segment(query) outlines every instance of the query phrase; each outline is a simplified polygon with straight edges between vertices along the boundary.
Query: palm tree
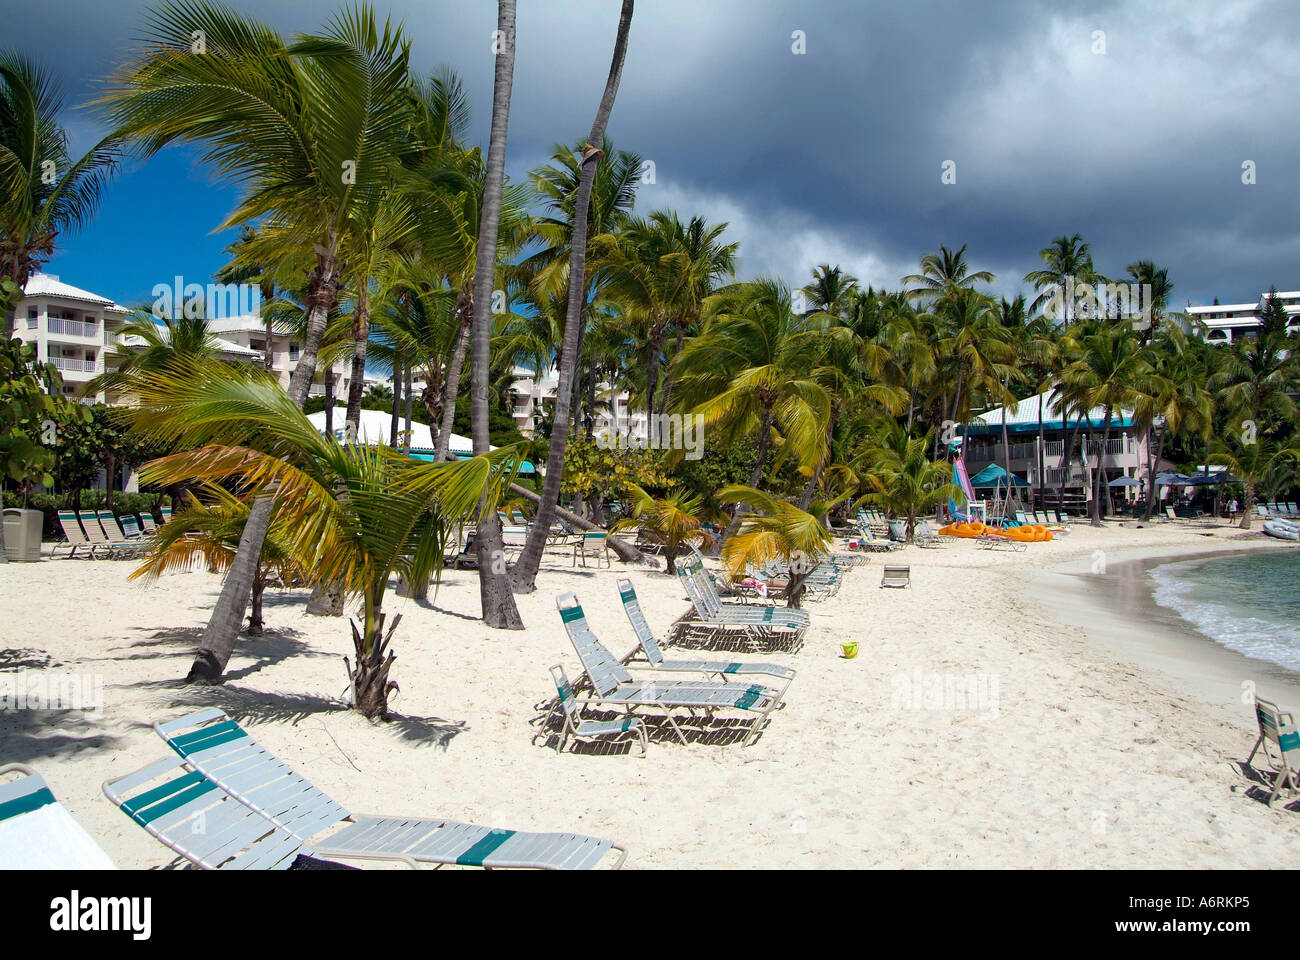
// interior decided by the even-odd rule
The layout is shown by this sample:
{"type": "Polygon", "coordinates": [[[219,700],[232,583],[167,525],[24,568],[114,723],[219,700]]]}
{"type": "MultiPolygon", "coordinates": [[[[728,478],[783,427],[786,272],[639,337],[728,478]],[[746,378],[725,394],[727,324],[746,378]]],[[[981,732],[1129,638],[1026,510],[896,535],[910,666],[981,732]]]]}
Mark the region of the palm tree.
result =
{"type": "Polygon", "coordinates": [[[638,485],[628,482],[634,510],[631,515],[613,524],[609,533],[618,533],[624,530],[639,530],[642,535],[662,546],[666,561],[666,573],[675,573],[675,559],[684,543],[699,537],[706,547],[714,541],[712,535],[701,528],[705,518],[702,512],[703,498],[683,491],[672,491],[664,498],[654,498],[638,485]]]}
{"type": "Polygon", "coordinates": [[[833,539],[824,522],[825,505],[818,504],[811,513],[755,488],[731,484],[718,492],[721,499],[742,504],[748,509],[737,533],[729,537],[722,550],[722,559],[733,579],[743,575],[750,566],[761,567],[774,561],[787,565],[791,574],[786,590],[787,607],[800,608],[807,577],[827,553],[833,539]]]}
{"type": "Polygon", "coordinates": [[[1150,519],[1154,510],[1158,465],[1168,439],[1185,434],[1198,434],[1207,444],[1213,429],[1213,396],[1207,385],[1208,376],[1183,331],[1177,325],[1166,325],[1153,343],[1149,355],[1153,370],[1147,388],[1140,392],[1135,408],[1135,419],[1148,424],[1148,478],[1144,519],[1150,519]]]}
{"type": "Polygon", "coordinates": [[[81,397],[92,397],[101,392],[120,396],[128,402],[134,399],[134,387],[142,373],[157,370],[180,358],[217,358],[221,349],[204,316],[189,317],[182,313],[174,319],[169,317],[157,320],[143,309],[135,309],[118,331],[119,341],[105,357],[105,371],[88,381],[80,390],[81,397]]]}
{"type": "Polygon", "coordinates": [[[352,626],[356,663],[348,666],[355,708],[369,718],[386,717],[393,654],[388,649],[397,619],[385,634],[382,606],[389,578],[398,572],[410,582],[440,573],[444,549],[455,529],[484,504],[493,508],[511,475],[506,465],[517,453],[511,448],[468,460],[439,464],[421,463],[381,447],[340,443],[320,433],[287,394],[260,369],[185,359],[141,375],[132,429],[142,437],[171,443],[182,451],[147,464],[140,473],[146,483],[198,482],[237,485],[254,503],[269,502],[290,557],[316,584],[331,584],[363,601],[363,622],[352,626]]]}
{"type": "Polygon", "coordinates": [[[926,303],[951,295],[956,291],[972,289],[976,282],[991,283],[995,276],[987,271],[971,272],[965,258],[966,244],[954,251],[941,244],[938,254],[925,254],[920,261],[921,273],[902,277],[902,283],[915,285],[906,292],[908,297],[926,303]]]}
{"type": "MultiPolygon", "coordinates": [[[[715,296],[702,333],[688,342],[675,361],[675,381],[680,387],[674,404],[680,413],[700,417],[704,430],[717,433],[717,442],[728,443],[745,436],[758,436],[758,450],[748,486],[758,489],[775,432],[783,442],[784,452],[814,470],[828,454],[825,438],[832,403],[825,387],[810,375],[825,355],[826,344],[819,321],[793,313],[789,289],[775,280],[762,279],[729,287],[715,296]]],[[[723,538],[732,536],[749,506],[741,502],[723,538]]]]}
{"type": "MultiPolygon", "coordinates": [[[[547,458],[547,468],[541,499],[526,543],[515,563],[511,584],[514,590],[525,593],[535,590],[535,578],[560,492],[576,371],[580,356],[579,339],[588,296],[586,263],[589,205],[600,150],[595,145],[604,141],[605,130],[619,87],[635,0],[623,0],[609,74],[588,138],[583,148],[582,175],[575,201],[568,273],[568,301],[558,375],[555,417],[547,458]]],[[[486,408],[487,332],[486,325],[483,334],[483,432],[486,445],[486,408]]]]}
{"type": "MultiPolygon", "coordinates": [[[[241,201],[222,226],[233,226],[258,220],[298,238],[300,247],[316,253],[303,301],[307,311],[306,337],[289,385],[289,398],[301,409],[315,375],[318,351],[340,290],[340,241],[354,226],[370,222],[410,141],[411,111],[407,40],[388,22],[379,28],[372,9],[361,5],[337,15],[320,35],[304,37],[291,45],[264,23],[203,0],[179,0],[158,7],[146,16],[145,47],[113,76],[100,100],[116,136],[137,145],[147,156],[174,142],[203,144],[206,158],[222,176],[244,187],[241,201]],[[191,50],[196,30],[204,37],[207,53],[196,56],[191,50]]],[[[236,641],[270,519],[271,501],[266,498],[253,506],[238,551],[206,629],[189,680],[217,682],[236,641]]]]}
{"type": "MultiPolygon", "coordinates": [[[[109,135],[76,160],[69,152],[67,132],[58,120],[64,104],[56,79],[34,62],[13,51],[0,51],[0,279],[10,279],[21,291],[34,271],[53,255],[59,235],[84,226],[95,213],[121,153],[117,138],[109,135]]],[[[6,310],[3,317],[5,333],[11,330],[12,315],[6,310]]]]}
{"type": "Polygon", "coordinates": [[[822,264],[814,268],[812,275],[812,282],[804,286],[801,291],[808,300],[809,312],[822,312],[838,318],[846,315],[853,300],[853,295],[857,290],[858,279],[852,275],[845,272],[838,266],[822,264]]]}
{"type": "Polygon", "coordinates": [[[1093,482],[1092,525],[1101,526],[1101,499],[1105,477],[1104,460],[1111,431],[1114,412],[1136,401],[1144,388],[1149,387],[1151,369],[1131,330],[1125,327],[1110,327],[1094,324],[1091,332],[1081,339],[1081,351],[1077,359],[1062,371],[1061,380],[1065,388],[1077,396],[1085,417],[1091,422],[1087,411],[1098,407],[1102,409],[1102,442],[1097,448],[1097,467],[1093,482]]]}
{"type": "Polygon", "coordinates": [[[1170,280],[1167,268],[1158,268],[1151,260],[1143,260],[1128,265],[1126,269],[1135,282],[1144,288],[1149,287],[1151,291],[1150,303],[1146,305],[1149,315],[1140,335],[1140,344],[1145,347],[1156,334],[1164,317],[1174,286],[1170,280]]]}
{"type": "Polygon", "coordinates": [[[1257,492],[1270,486],[1281,485],[1270,481],[1290,471],[1289,483],[1294,483],[1294,471],[1300,463],[1300,449],[1294,436],[1283,439],[1259,433],[1247,443],[1242,435],[1230,433],[1226,439],[1218,441],[1213,447],[1208,459],[1210,463],[1224,466],[1244,487],[1243,515],[1239,525],[1242,530],[1250,530],[1257,492]]]}
{"type": "MultiPolygon", "coordinates": [[[[206,482],[201,485],[202,497],[187,491],[187,501],[150,540],[150,549],[146,559],[130,576],[132,580],[143,577],[153,581],[166,572],[189,570],[198,562],[211,572],[225,573],[232,563],[250,510],[249,504],[220,486],[206,482]]],[[[310,579],[310,572],[300,566],[294,556],[291,538],[283,523],[277,524],[274,516],[259,557],[250,598],[249,635],[261,635],[264,629],[263,596],[268,580],[273,576],[285,585],[310,579]]]]}
{"type": "Polygon", "coordinates": [[[960,489],[950,482],[951,466],[944,460],[931,461],[925,454],[930,442],[930,435],[913,436],[891,418],[881,418],[852,464],[858,475],[862,477],[869,492],[864,499],[878,506],[893,516],[905,519],[907,538],[912,538],[917,518],[960,493],[960,489]]]}
{"type": "Polygon", "coordinates": [[[1042,313],[1054,298],[1059,296],[1062,307],[1061,323],[1067,325],[1075,319],[1071,312],[1072,304],[1071,288],[1075,283],[1090,284],[1098,278],[1093,265],[1089,245],[1076,233],[1068,236],[1062,235],[1053,239],[1051,245],[1039,251],[1039,256],[1046,266],[1026,274],[1024,281],[1030,283],[1039,294],[1030,306],[1031,312],[1042,313]]]}

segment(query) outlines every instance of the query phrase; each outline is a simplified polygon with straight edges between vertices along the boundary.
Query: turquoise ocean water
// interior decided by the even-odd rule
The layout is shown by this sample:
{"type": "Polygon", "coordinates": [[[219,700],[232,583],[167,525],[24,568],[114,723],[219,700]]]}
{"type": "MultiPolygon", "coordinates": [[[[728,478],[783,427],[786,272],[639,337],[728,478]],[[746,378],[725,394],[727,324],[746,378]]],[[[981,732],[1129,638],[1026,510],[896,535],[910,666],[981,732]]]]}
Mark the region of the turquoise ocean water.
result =
{"type": "Polygon", "coordinates": [[[1175,611],[1194,628],[1216,642],[1252,658],[1265,659],[1300,673],[1300,550],[1284,550],[1176,562],[1153,568],[1149,573],[1155,583],[1154,596],[1156,602],[1175,611]]]}

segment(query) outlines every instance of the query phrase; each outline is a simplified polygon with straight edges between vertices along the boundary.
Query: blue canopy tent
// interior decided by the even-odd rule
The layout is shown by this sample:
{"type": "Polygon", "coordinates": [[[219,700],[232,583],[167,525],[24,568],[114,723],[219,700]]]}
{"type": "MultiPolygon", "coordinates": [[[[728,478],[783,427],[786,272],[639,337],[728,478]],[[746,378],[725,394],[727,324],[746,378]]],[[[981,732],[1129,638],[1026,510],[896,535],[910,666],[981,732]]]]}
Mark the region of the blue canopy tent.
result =
{"type": "Polygon", "coordinates": [[[973,488],[986,488],[1011,486],[1015,487],[1026,488],[1030,486],[1028,482],[1014,473],[1008,474],[1004,468],[997,464],[990,464],[970,478],[970,483],[973,488]]]}

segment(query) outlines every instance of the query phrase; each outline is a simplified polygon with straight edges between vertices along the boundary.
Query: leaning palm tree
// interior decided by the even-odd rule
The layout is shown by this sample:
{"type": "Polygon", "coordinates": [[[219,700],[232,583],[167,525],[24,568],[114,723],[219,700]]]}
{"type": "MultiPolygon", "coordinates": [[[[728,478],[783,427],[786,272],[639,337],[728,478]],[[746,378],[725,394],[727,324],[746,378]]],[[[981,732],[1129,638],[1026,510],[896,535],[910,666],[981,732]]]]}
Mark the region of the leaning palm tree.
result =
{"type": "Polygon", "coordinates": [[[662,498],[654,498],[635,483],[628,483],[632,501],[633,511],[631,515],[613,524],[610,528],[611,535],[627,530],[639,530],[641,534],[662,547],[666,560],[666,573],[675,573],[675,560],[683,544],[699,538],[704,546],[710,546],[713,536],[702,528],[705,517],[702,511],[703,498],[683,491],[674,491],[662,498]]]}
{"type": "MultiPolygon", "coordinates": [[[[360,5],[337,15],[321,33],[289,43],[267,25],[214,2],[178,0],[158,6],[146,17],[144,45],[112,78],[99,102],[116,135],[151,154],[174,142],[202,144],[205,158],[222,177],[242,187],[241,201],[222,226],[263,220],[292,233],[301,248],[315,251],[315,263],[303,298],[308,317],[303,347],[289,386],[289,398],[301,409],[315,376],[318,351],[340,288],[340,245],[346,232],[370,221],[410,143],[409,47],[400,30],[387,23],[379,28],[372,8],[360,5]],[[204,51],[195,52],[196,37],[202,37],[204,51]]],[[[260,549],[270,521],[270,500],[254,504],[236,557],[208,624],[190,679],[216,681],[222,652],[232,647],[243,619],[260,549]]]]}
{"type": "MultiPolygon", "coordinates": [[[[515,562],[511,585],[517,592],[531,592],[535,587],[535,579],[560,492],[576,371],[580,356],[580,335],[588,297],[586,264],[589,205],[600,148],[619,87],[635,0],[623,0],[610,68],[604,91],[583,150],[582,174],[575,200],[568,272],[568,295],[564,339],[560,356],[554,424],[550,441],[544,485],[536,516],[524,548],[515,562]]],[[[476,410],[476,425],[481,418],[485,450],[487,433],[486,382],[488,338],[485,309],[481,335],[481,361],[476,347],[475,370],[482,364],[483,377],[475,382],[475,398],[482,396],[482,411],[476,410]]],[[[478,282],[487,290],[481,276],[478,282]]]]}
{"type": "Polygon", "coordinates": [[[749,508],[737,533],[728,539],[721,552],[723,562],[733,579],[744,575],[750,567],[760,568],[774,561],[786,565],[790,571],[786,591],[787,607],[799,608],[807,577],[828,552],[833,539],[821,518],[822,504],[811,513],[765,492],[741,485],[730,485],[718,492],[721,499],[742,504],[749,508]]]}
{"type": "MultiPolygon", "coordinates": [[[[484,505],[493,508],[511,475],[507,462],[517,454],[512,448],[454,463],[426,464],[384,448],[358,444],[343,445],[319,432],[284,391],[261,370],[190,359],[141,376],[138,392],[142,403],[133,412],[133,429],[140,437],[172,443],[182,451],[148,463],[140,472],[147,483],[195,482],[232,485],[248,500],[269,503],[290,554],[315,584],[331,584],[362,601],[362,622],[351,625],[357,663],[348,665],[354,706],[369,718],[386,717],[393,654],[388,650],[397,619],[385,633],[382,606],[390,577],[397,572],[411,582],[440,573],[444,551],[456,528],[484,505]]],[[[207,651],[213,657],[225,656],[211,665],[220,677],[234,645],[223,651],[207,651]]]]}
{"type": "MultiPolygon", "coordinates": [[[[9,50],[0,52],[0,279],[9,278],[21,291],[34,271],[53,255],[59,235],[84,226],[95,213],[121,152],[117,137],[111,135],[93,146],[86,154],[76,159],[69,153],[67,132],[58,120],[64,103],[56,80],[32,60],[9,50]]],[[[10,328],[11,316],[6,310],[2,319],[6,333],[10,328]]]]}

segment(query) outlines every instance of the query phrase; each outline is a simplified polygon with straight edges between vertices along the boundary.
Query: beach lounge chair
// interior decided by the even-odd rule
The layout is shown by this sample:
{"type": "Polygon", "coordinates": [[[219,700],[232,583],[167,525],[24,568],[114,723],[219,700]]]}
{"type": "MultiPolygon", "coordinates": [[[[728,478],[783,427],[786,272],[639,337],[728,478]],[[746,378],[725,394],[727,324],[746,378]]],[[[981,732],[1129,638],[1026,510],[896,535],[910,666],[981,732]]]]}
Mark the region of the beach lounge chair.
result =
{"type": "Polygon", "coordinates": [[[92,511],[79,511],[79,517],[87,538],[101,554],[111,557],[123,557],[132,555],[138,550],[139,544],[126,541],[121,535],[111,512],[103,511],[98,515],[92,511]],[[109,520],[106,527],[102,522],[103,515],[109,520]]]}
{"type": "Polygon", "coordinates": [[[885,540],[876,539],[869,524],[864,521],[858,524],[859,542],[860,548],[871,552],[888,552],[902,548],[903,544],[885,540]]]}
{"type": "Polygon", "coordinates": [[[1275,703],[1256,698],[1255,707],[1259,735],[1246,762],[1249,767],[1255,755],[1262,749],[1265,757],[1273,768],[1274,780],[1268,802],[1270,807],[1284,786],[1294,792],[1300,788],[1300,782],[1296,779],[1300,769],[1300,735],[1291,714],[1280,710],[1275,703]],[[1269,746],[1275,747],[1279,758],[1274,761],[1269,746]]]}
{"type": "Polygon", "coordinates": [[[688,742],[672,712],[677,709],[685,709],[693,719],[700,713],[707,720],[719,709],[737,710],[756,715],[744,743],[752,744],[765,727],[770,714],[781,702],[778,691],[757,684],[668,680],[659,675],[650,680],[638,679],[600,643],[588,625],[576,595],[571,592],[556,597],[556,603],[563,623],[593,690],[591,702],[620,707],[630,714],[637,708],[655,708],[662,713],[684,744],[688,742]]]}
{"type": "Polygon", "coordinates": [[[249,806],[241,803],[176,757],[167,757],[132,773],[105,781],[101,790],[110,801],[158,841],[195,866],[205,869],[289,869],[300,863],[299,857],[314,858],[314,852],[297,838],[249,806]]]}
{"type": "Polygon", "coordinates": [[[126,514],[121,517],[119,522],[123,533],[124,539],[128,541],[142,544],[145,538],[137,518],[131,514],[126,514]]]}
{"type": "Polygon", "coordinates": [[[677,565],[678,576],[692,604],[692,611],[700,622],[722,629],[745,630],[755,641],[778,630],[791,630],[800,635],[810,625],[810,615],[805,610],[757,604],[724,603],[713,588],[706,572],[698,561],[687,561],[677,565]]]}
{"type": "Polygon", "coordinates": [[[994,533],[983,533],[976,538],[978,546],[983,549],[997,550],[1001,549],[1016,552],[1024,552],[1027,548],[1027,542],[1016,540],[1009,537],[994,533]]]}
{"type": "Polygon", "coordinates": [[[930,528],[928,521],[919,521],[913,531],[913,540],[919,547],[926,548],[937,548],[943,543],[943,539],[930,528]]]}
{"type": "Polygon", "coordinates": [[[157,525],[150,511],[146,511],[139,514],[141,524],[141,528],[145,536],[153,536],[157,531],[157,525]]]}
{"type": "Polygon", "coordinates": [[[467,565],[477,568],[478,558],[475,546],[476,533],[472,531],[467,534],[465,547],[449,561],[454,569],[460,569],[467,565]]]}
{"type": "Polygon", "coordinates": [[[612,853],[616,869],[626,857],[626,848],[616,843],[576,834],[530,833],[436,819],[353,814],[295,772],[250,737],[246,731],[219,709],[208,709],[172,721],[154,724],[155,731],[197,772],[304,843],[309,842],[322,857],[382,859],[414,863],[452,864],[496,868],[581,869],[595,868],[612,853]]]}
{"type": "Polygon", "coordinates": [[[87,538],[78,521],[74,510],[58,510],[58,517],[60,525],[65,537],[65,542],[54,544],[51,551],[51,559],[55,558],[59,549],[63,547],[69,547],[67,558],[76,557],[78,549],[82,551],[81,557],[94,560],[96,545],[87,538]]]}
{"type": "Polygon", "coordinates": [[[556,746],[557,754],[561,753],[569,736],[585,740],[631,733],[638,737],[643,758],[648,752],[648,738],[642,718],[626,714],[618,719],[609,721],[583,720],[581,716],[581,705],[587,701],[578,699],[561,665],[557,664],[549,668],[558,693],[558,705],[563,715],[563,728],[556,746]]]}
{"type": "Polygon", "coordinates": [[[582,534],[581,539],[575,541],[573,548],[573,555],[572,566],[578,566],[579,559],[586,568],[588,558],[594,558],[598,568],[603,560],[606,567],[611,566],[605,531],[587,531],[582,534]]]}
{"type": "Polygon", "coordinates": [[[0,765],[0,870],[116,870],[111,859],[55,798],[43,778],[33,769],[21,764],[0,765]],[[1,781],[10,774],[19,774],[19,779],[6,783],[1,781]]]}
{"type": "MultiPolygon", "coordinates": [[[[793,668],[767,663],[748,663],[700,660],[666,660],[641,609],[632,582],[627,579],[618,579],[617,585],[626,615],[637,638],[642,657],[652,668],[668,672],[697,672],[716,679],[725,679],[729,676],[750,675],[770,676],[786,681],[777,694],[782,697],[797,673],[793,668]]],[[[634,662],[636,657],[634,652],[629,662],[634,662]]]]}
{"type": "Polygon", "coordinates": [[[160,525],[164,525],[170,521],[172,516],[172,508],[169,506],[160,506],[159,510],[162,520],[160,525]]]}
{"type": "Polygon", "coordinates": [[[1179,519],[1176,513],[1175,508],[1171,506],[1166,506],[1163,511],[1165,519],[1169,521],[1175,521],[1179,519]]]}
{"type": "Polygon", "coordinates": [[[910,566],[897,566],[885,565],[882,574],[881,587],[906,588],[911,587],[910,576],[910,566]]]}
{"type": "Polygon", "coordinates": [[[513,509],[511,515],[511,523],[516,526],[527,526],[528,520],[525,516],[522,511],[518,509],[513,509]]]}

